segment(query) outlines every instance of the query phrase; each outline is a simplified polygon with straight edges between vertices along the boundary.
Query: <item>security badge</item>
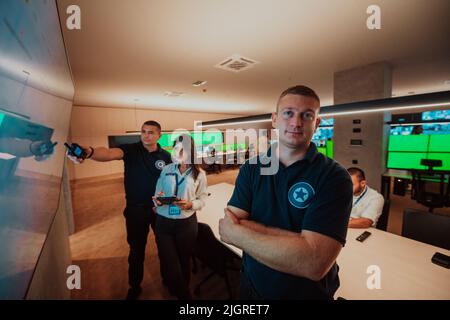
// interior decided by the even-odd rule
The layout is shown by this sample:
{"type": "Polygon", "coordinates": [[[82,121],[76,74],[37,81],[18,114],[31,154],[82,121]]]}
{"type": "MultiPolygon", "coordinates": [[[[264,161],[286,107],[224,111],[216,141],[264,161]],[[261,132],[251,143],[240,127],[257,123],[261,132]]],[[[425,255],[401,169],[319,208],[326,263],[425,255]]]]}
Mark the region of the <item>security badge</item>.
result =
{"type": "Polygon", "coordinates": [[[289,202],[295,207],[301,209],[307,208],[311,203],[315,194],[314,188],[308,183],[304,182],[298,182],[292,186],[289,190],[288,195],[289,202]]]}
{"type": "Polygon", "coordinates": [[[155,166],[158,170],[162,170],[166,164],[164,160],[158,160],[155,162],[155,166]]]}
{"type": "Polygon", "coordinates": [[[178,206],[174,205],[169,205],[169,215],[176,216],[174,215],[179,215],[181,214],[181,210],[178,206]]]}

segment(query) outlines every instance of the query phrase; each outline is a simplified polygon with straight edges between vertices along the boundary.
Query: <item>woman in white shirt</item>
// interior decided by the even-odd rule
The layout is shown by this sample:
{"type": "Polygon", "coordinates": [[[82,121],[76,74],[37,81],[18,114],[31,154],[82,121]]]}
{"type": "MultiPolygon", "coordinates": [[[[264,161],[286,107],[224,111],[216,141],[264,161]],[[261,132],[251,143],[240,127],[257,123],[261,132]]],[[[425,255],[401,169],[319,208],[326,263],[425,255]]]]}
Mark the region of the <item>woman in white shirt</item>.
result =
{"type": "Polygon", "coordinates": [[[204,207],[207,194],[207,186],[206,173],[195,163],[196,155],[193,139],[186,135],[180,135],[174,143],[173,163],[164,167],[157,183],[154,197],[157,215],[155,226],[155,234],[160,260],[161,272],[163,280],[168,287],[170,293],[181,299],[191,299],[189,285],[191,270],[190,262],[197,236],[198,227],[196,213],[204,207]],[[162,196],[166,197],[175,196],[179,200],[169,205],[164,205],[155,198],[162,196]]]}

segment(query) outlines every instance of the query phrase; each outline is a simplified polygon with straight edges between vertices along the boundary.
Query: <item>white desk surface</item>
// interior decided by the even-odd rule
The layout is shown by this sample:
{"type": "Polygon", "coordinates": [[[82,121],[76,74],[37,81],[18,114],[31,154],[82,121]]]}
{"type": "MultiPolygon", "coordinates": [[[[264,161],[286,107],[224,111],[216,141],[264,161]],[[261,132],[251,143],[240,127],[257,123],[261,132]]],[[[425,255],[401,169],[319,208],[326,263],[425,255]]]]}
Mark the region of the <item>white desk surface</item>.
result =
{"type": "MultiPolygon", "coordinates": [[[[373,234],[362,243],[357,241],[356,237],[364,231],[364,229],[348,229],[346,246],[342,250],[337,260],[340,269],[339,273],[341,284],[335,296],[350,299],[450,299],[450,270],[431,263],[431,258],[436,251],[450,256],[450,251],[402,237],[370,227],[367,229],[373,234]],[[381,273],[381,289],[368,289],[366,283],[371,274],[367,274],[367,268],[372,265],[379,266],[381,273]]],[[[223,211],[234,190],[234,186],[225,182],[208,187],[208,191],[211,195],[206,202],[205,206],[198,214],[198,221],[209,225],[219,240],[218,221],[224,215],[223,211]]],[[[224,244],[238,255],[242,256],[242,250],[230,245],[224,244]]]]}
{"type": "MultiPolygon", "coordinates": [[[[224,215],[224,210],[231,196],[235,186],[227,183],[221,183],[209,187],[207,192],[212,193],[205,202],[205,207],[201,211],[197,213],[198,222],[201,222],[209,225],[217,239],[220,239],[219,230],[219,221],[224,215]]],[[[221,242],[225,245],[238,255],[242,257],[242,250],[234,246],[221,242]]]]}

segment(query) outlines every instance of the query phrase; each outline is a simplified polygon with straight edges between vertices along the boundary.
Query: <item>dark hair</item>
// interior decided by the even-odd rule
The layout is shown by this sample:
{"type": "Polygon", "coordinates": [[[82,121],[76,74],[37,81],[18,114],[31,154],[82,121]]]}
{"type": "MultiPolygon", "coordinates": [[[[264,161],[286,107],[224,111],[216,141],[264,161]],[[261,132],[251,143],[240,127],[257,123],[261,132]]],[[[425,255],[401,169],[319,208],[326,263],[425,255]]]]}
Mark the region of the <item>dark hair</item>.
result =
{"type": "Polygon", "coordinates": [[[352,167],[347,169],[350,175],[356,175],[358,179],[358,181],[361,181],[366,180],[365,174],[363,170],[359,168],[355,167],[352,167]]]}
{"type": "Polygon", "coordinates": [[[173,144],[173,146],[175,146],[177,142],[182,142],[183,146],[183,150],[184,149],[185,143],[190,143],[190,168],[192,168],[192,172],[191,173],[193,177],[194,181],[196,181],[198,176],[200,172],[200,165],[195,163],[196,157],[196,150],[194,142],[194,140],[188,135],[183,134],[176,138],[176,139],[173,144]]]}
{"type": "Polygon", "coordinates": [[[153,126],[157,127],[160,132],[161,130],[161,126],[158,122],[151,120],[147,120],[149,121],[145,121],[142,126],[143,127],[144,125],[153,126]]]}
{"type": "Polygon", "coordinates": [[[278,106],[281,99],[285,96],[289,94],[306,96],[307,97],[311,97],[318,101],[320,105],[320,99],[318,95],[316,94],[314,90],[306,86],[302,85],[298,85],[289,88],[283,91],[280,96],[277,103],[277,109],[278,111],[278,106]]]}
{"type": "Polygon", "coordinates": [[[415,125],[413,128],[412,132],[410,133],[413,134],[421,134],[423,133],[423,129],[422,125],[415,125]]]}

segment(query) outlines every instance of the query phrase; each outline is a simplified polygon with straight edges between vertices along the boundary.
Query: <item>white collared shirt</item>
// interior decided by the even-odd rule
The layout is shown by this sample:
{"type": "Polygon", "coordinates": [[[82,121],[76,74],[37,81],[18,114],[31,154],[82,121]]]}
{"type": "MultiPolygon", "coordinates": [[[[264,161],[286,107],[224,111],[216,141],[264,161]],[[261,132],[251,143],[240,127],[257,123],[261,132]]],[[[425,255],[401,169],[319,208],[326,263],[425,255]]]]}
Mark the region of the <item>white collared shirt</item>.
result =
{"type": "Polygon", "coordinates": [[[195,182],[190,169],[186,170],[183,174],[181,174],[176,163],[172,163],[164,167],[157,182],[155,192],[155,196],[159,196],[162,191],[164,196],[176,196],[181,199],[186,200],[192,203],[192,208],[188,210],[181,210],[180,215],[169,215],[169,205],[156,206],[157,214],[172,219],[184,219],[189,217],[197,211],[204,207],[207,196],[207,181],[205,172],[201,169],[195,182]],[[176,193],[176,184],[177,178],[179,183],[177,195],[176,193]]]}
{"type": "Polygon", "coordinates": [[[378,220],[382,213],[384,202],[384,197],[375,190],[370,188],[371,187],[366,186],[366,189],[358,196],[353,196],[353,205],[351,213],[351,218],[367,218],[373,221],[372,227],[375,227],[378,220]]]}

